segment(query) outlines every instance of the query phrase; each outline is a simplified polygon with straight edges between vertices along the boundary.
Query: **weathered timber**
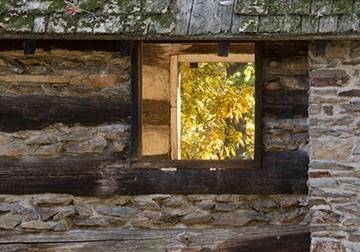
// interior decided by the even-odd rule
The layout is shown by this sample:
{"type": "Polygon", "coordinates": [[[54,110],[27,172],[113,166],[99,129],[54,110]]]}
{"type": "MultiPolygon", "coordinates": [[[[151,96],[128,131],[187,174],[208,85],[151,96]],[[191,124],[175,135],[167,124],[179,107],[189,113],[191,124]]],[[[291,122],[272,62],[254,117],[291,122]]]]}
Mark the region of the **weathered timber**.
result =
{"type": "Polygon", "coordinates": [[[142,106],[143,114],[143,125],[169,125],[170,121],[170,104],[168,101],[148,100],[143,100],[143,108],[142,106]]]}
{"type": "Polygon", "coordinates": [[[59,252],[62,251],[84,251],[88,252],[99,251],[192,251],[250,251],[254,252],[261,251],[308,251],[310,247],[310,233],[309,228],[305,225],[290,225],[286,226],[274,225],[263,226],[225,229],[224,228],[210,229],[169,229],[147,230],[125,229],[97,230],[72,230],[65,233],[33,233],[17,231],[0,231],[0,251],[8,252],[19,251],[59,252]]]}
{"type": "Polygon", "coordinates": [[[297,90],[281,90],[277,91],[268,91],[264,93],[263,98],[263,103],[266,104],[279,104],[304,105],[308,105],[308,98],[307,91],[297,90]]]}
{"type": "Polygon", "coordinates": [[[141,147],[142,128],[141,126],[142,122],[141,118],[142,110],[142,102],[141,79],[141,75],[142,73],[140,69],[142,64],[141,44],[137,41],[134,41],[131,56],[131,119],[132,117],[131,124],[131,136],[130,155],[131,159],[136,159],[141,158],[141,153],[142,145],[141,147]]]}
{"type": "Polygon", "coordinates": [[[309,42],[306,40],[300,41],[302,40],[294,41],[270,41],[268,40],[263,42],[264,46],[263,47],[263,54],[265,58],[275,58],[284,57],[303,56],[307,56],[308,54],[308,48],[309,42]]]}
{"type": "Polygon", "coordinates": [[[308,111],[308,106],[306,105],[293,105],[273,104],[264,104],[263,107],[263,114],[264,116],[268,116],[276,118],[291,118],[289,119],[296,117],[307,117],[308,111]]]}
{"type": "Polygon", "coordinates": [[[20,130],[33,129],[41,129],[55,123],[71,124],[80,123],[84,125],[98,125],[107,122],[120,122],[129,120],[130,112],[130,100],[116,98],[94,97],[80,97],[60,96],[34,95],[9,96],[0,95],[0,131],[15,132],[20,130]]]}
{"type": "MultiPolygon", "coordinates": [[[[258,169],[218,169],[214,170],[204,169],[196,169],[203,165],[203,161],[182,162],[164,161],[139,161],[117,160],[113,158],[105,157],[89,158],[69,157],[58,159],[0,159],[0,194],[51,193],[70,193],[76,195],[85,195],[108,196],[119,194],[127,194],[131,195],[159,193],[180,194],[203,193],[228,193],[251,194],[307,194],[307,182],[308,158],[306,152],[269,152],[262,155],[262,167],[258,169]],[[160,167],[176,167],[175,165],[183,167],[174,171],[167,171],[163,169],[153,169],[160,167]],[[136,166],[149,167],[136,170],[136,166]]],[[[216,167],[216,162],[214,162],[210,167],[216,167]]]]}

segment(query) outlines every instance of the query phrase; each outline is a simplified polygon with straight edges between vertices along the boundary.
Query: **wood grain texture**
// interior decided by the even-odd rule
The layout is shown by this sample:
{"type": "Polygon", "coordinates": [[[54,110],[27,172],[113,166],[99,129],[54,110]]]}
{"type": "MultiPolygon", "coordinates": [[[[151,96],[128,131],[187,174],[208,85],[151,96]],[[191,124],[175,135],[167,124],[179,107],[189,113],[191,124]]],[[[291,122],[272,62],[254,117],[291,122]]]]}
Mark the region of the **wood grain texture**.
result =
{"type": "Polygon", "coordinates": [[[143,115],[142,122],[143,120],[143,125],[169,125],[170,123],[170,104],[168,101],[162,100],[161,101],[157,100],[143,100],[142,102],[143,104],[142,109],[143,115]]]}
{"type": "Polygon", "coordinates": [[[288,225],[286,226],[274,225],[238,228],[194,229],[171,229],[145,230],[123,229],[99,230],[74,230],[64,233],[33,233],[17,231],[0,231],[0,251],[8,252],[19,251],[59,252],[68,251],[82,251],[86,252],[103,251],[217,251],[250,251],[254,252],[261,251],[308,251],[310,247],[310,233],[309,228],[305,225],[288,225]]]}
{"type": "Polygon", "coordinates": [[[48,96],[50,95],[29,95],[11,96],[0,95],[0,131],[13,132],[30,129],[41,129],[55,123],[62,123],[68,125],[79,123],[83,125],[99,125],[103,123],[129,121],[130,111],[131,109],[129,100],[116,98],[94,97],[48,96]]]}
{"type": "MultiPolygon", "coordinates": [[[[137,162],[125,160],[118,160],[114,157],[102,157],[90,158],[68,157],[60,159],[0,159],[0,194],[56,193],[70,193],[76,195],[91,195],[100,196],[149,194],[156,193],[183,194],[200,193],[200,194],[213,193],[217,194],[226,193],[251,194],[307,194],[307,183],[308,158],[306,152],[270,152],[263,154],[261,169],[223,169],[211,171],[207,169],[195,169],[196,165],[203,165],[203,161],[196,161],[174,171],[166,171],[159,169],[136,169],[132,167],[137,162]]],[[[164,161],[152,161],[155,167],[164,161]]],[[[167,167],[174,167],[175,163],[168,162],[167,167]]]]}

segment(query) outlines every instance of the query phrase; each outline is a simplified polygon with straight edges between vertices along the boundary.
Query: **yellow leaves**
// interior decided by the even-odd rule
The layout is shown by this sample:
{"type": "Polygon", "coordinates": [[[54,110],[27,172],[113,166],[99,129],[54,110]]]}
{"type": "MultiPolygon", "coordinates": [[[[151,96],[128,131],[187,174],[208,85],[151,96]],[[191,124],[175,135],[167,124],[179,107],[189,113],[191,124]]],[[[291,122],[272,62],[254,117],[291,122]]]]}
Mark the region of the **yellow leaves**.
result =
{"type": "Polygon", "coordinates": [[[247,159],[253,157],[254,147],[254,108],[255,104],[254,95],[254,66],[251,64],[246,65],[232,64],[231,67],[238,67],[233,74],[229,74],[230,63],[205,63],[199,64],[199,69],[190,69],[189,64],[183,63],[180,68],[181,80],[181,154],[183,159],[223,159],[234,158],[247,159]]]}

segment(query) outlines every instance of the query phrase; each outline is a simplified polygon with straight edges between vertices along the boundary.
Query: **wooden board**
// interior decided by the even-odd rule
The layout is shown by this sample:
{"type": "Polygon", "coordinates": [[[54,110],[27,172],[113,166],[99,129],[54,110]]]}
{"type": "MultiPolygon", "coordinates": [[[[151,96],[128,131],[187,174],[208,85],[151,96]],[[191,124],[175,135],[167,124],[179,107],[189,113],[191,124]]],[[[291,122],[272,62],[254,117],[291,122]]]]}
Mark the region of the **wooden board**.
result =
{"type": "Polygon", "coordinates": [[[116,98],[96,97],[81,97],[63,96],[35,95],[9,96],[0,95],[0,131],[13,132],[30,129],[41,129],[55,123],[61,123],[69,125],[77,123],[84,125],[99,125],[104,123],[115,122],[129,121],[130,111],[131,111],[130,100],[116,98]]]}
{"type": "Polygon", "coordinates": [[[94,252],[101,251],[215,251],[242,251],[251,252],[276,251],[309,251],[310,247],[310,229],[305,225],[288,225],[284,226],[276,225],[237,228],[189,229],[166,229],[150,230],[122,229],[100,230],[74,230],[64,233],[57,233],[53,232],[45,233],[33,233],[17,231],[0,231],[0,251],[8,252],[23,251],[53,252],[74,251],[94,252]]]}
{"type": "MultiPolygon", "coordinates": [[[[196,193],[200,194],[213,193],[217,194],[226,193],[251,194],[262,194],[266,195],[277,194],[306,194],[308,189],[306,184],[308,177],[307,173],[309,161],[306,152],[271,152],[263,154],[261,169],[225,169],[211,171],[207,169],[196,169],[196,165],[203,165],[202,161],[187,162],[182,168],[175,171],[166,171],[159,169],[135,169],[136,162],[124,160],[119,160],[115,157],[67,157],[59,159],[0,159],[0,194],[58,193],[67,193],[79,195],[112,196],[112,195],[125,194],[133,195],[158,193],[179,194],[189,194],[196,193]]],[[[160,161],[153,161],[155,167],[161,164],[168,167],[174,167],[175,163],[160,161]]]]}

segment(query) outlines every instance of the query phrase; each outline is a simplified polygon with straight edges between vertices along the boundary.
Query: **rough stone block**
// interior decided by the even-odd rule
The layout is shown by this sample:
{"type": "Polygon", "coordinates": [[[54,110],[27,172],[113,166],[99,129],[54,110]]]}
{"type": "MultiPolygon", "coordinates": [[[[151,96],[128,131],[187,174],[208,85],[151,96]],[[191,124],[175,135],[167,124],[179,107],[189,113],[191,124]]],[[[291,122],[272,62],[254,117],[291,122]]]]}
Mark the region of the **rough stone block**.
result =
{"type": "Polygon", "coordinates": [[[48,17],[46,16],[37,16],[34,18],[34,22],[33,31],[35,33],[42,33],[46,32],[46,26],[48,21],[48,17]]]}
{"type": "Polygon", "coordinates": [[[143,3],[143,12],[147,14],[157,14],[166,13],[168,10],[171,0],[144,0],[143,3]]]}
{"type": "Polygon", "coordinates": [[[289,0],[289,13],[292,14],[306,15],[310,13],[311,7],[311,0],[289,0]]]}
{"type": "Polygon", "coordinates": [[[232,34],[245,33],[253,33],[257,32],[258,28],[259,21],[259,17],[257,16],[240,16],[234,15],[233,20],[232,31],[231,29],[232,34]]]}
{"type": "Polygon", "coordinates": [[[354,1],[342,0],[335,0],[333,6],[332,14],[352,14],[353,2],[354,1]]]}
{"type": "Polygon", "coordinates": [[[282,16],[270,16],[262,17],[261,15],[259,22],[259,32],[268,33],[274,33],[279,32],[282,30],[283,30],[284,17],[282,16]]]}
{"type": "Polygon", "coordinates": [[[285,15],[287,12],[286,5],[287,7],[287,0],[272,0],[270,3],[269,13],[272,15],[285,15]]]}
{"type": "Polygon", "coordinates": [[[333,0],[313,0],[312,3],[311,14],[317,16],[329,15],[331,13],[331,9],[333,0]]]}
{"type": "Polygon", "coordinates": [[[257,212],[253,210],[244,210],[240,209],[236,211],[231,213],[223,213],[221,212],[212,214],[212,224],[215,226],[229,226],[238,227],[242,226],[251,221],[263,221],[263,222],[268,220],[268,218],[261,213],[257,212]]]}
{"type": "Polygon", "coordinates": [[[123,16],[108,16],[103,19],[96,20],[94,24],[93,31],[95,33],[100,33],[98,34],[107,33],[113,34],[122,32],[124,28],[123,21],[124,23],[125,17],[123,16]]]}
{"type": "Polygon", "coordinates": [[[318,32],[319,24],[319,19],[313,16],[303,16],[302,19],[302,32],[306,34],[313,34],[318,32]]]}
{"type": "Polygon", "coordinates": [[[66,33],[73,33],[76,31],[76,27],[78,19],[78,17],[76,16],[69,17],[65,18],[63,14],[59,13],[55,13],[50,16],[49,21],[47,27],[47,32],[52,33],[59,33],[57,34],[66,33]]]}
{"type": "Polygon", "coordinates": [[[351,155],[353,147],[354,147],[354,143],[355,142],[350,139],[336,138],[333,138],[329,139],[313,139],[311,143],[312,145],[312,153],[313,159],[324,160],[333,160],[344,161],[351,155]]]}
{"type": "Polygon", "coordinates": [[[81,16],[79,19],[76,30],[77,33],[92,33],[93,29],[94,20],[93,17],[87,16],[81,16]]]}
{"type": "Polygon", "coordinates": [[[105,8],[103,13],[114,14],[134,14],[132,13],[140,12],[141,0],[118,0],[116,1],[110,1],[107,6],[107,8],[105,8]]]}
{"type": "Polygon", "coordinates": [[[310,73],[310,86],[319,87],[325,87],[334,86],[341,87],[345,86],[348,82],[350,78],[344,70],[317,70],[310,73]]]}
{"type": "Polygon", "coordinates": [[[322,33],[331,33],[336,32],[337,26],[337,16],[325,16],[327,17],[322,17],[320,18],[319,27],[319,32],[322,33]]]}
{"type": "Polygon", "coordinates": [[[301,32],[301,18],[300,16],[290,15],[286,15],[284,18],[282,31],[285,33],[298,34],[301,32]]]}
{"type": "Polygon", "coordinates": [[[245,14],[246,15],[266,15],[268,14],[269,4],[269,0],[237,0],[236,2],[235,9],[235,13],[241,15],[245,14]]]}
{"type": "MultiPolygon", "coordinates": [[[[338,17],[338,31],[342,33],[349,32],[357,32],[359,29],[359,25],[360,21],[358,16],[356,15],[342,15],[338,17]]],[[[359,11],[360,13],[360,8],[359,11]]]]}
{"type": "Polygon", "coordinates": [[[18,225],[21,223],[22,219],[19,215],[14,215],[9,213],[0,217],[0,229],[9,229],[7,230],[13,229],[18,225]]]}
{"type": "Polygon", "coordinates": [[[80,8],[81,8],[88,11],[94,12],[98,11],[102,11],[102,10],[104,6],[107,1],[105,0],[77,0],[79,1],[75,1],[75,3],[77,2],[80,8]]]}

